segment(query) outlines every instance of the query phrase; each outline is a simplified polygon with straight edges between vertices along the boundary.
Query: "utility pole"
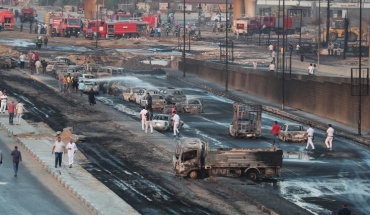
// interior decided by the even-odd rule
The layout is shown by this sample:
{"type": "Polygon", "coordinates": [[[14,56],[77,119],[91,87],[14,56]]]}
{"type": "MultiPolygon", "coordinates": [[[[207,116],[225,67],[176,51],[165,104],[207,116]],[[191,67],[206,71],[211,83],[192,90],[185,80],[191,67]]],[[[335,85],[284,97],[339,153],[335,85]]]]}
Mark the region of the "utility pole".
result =
{"type": "Polygon", "coordinates": [[[186,13],[185,8],[186,10],[185,4],[185,0],[183,0],[183,50],[182,54],[183,62],[183,76],[185,79],[186,75],[186,55],[185,51],[186,47],[186,31],[185,27],[186,23],[186,13]]]}
{"type": "Polygon", "coordinates": [[[226,38],[225,47],[226,45],[225,49],[226,53],[225,58],[226,58],[225,65],[226,74],[225,87],[225,91],[228,91],[228,74],[229,76],[228,71],[228,0],[226,0],[226,38]]]}
{"type": "MultiPolygon", "coordinates": [[[[320,64],[320,57],[321,41],[321,0],[319,0],[319,23],[318,27],[319,25],[318,34],[318,43],[317,58],[317,67],[319,70],[320,64]]],[[[328,31],[327,34],[328,36],[328,31]]]]}
{"type": "Polygon", "coordinates": [[[285,56],[286,46],[285,23],[285,4],[285,0],[283,0],[283,33],[283,45],[282,62],[282,81],[282,108],[280,109],[284,110],[285,96],[285,66],[286,68],[285,61],[285,56]]]}
{"type": "Polygon", "coordinates": [[[326,42],[328,45],[329,41],[329,36],[330,20],[330,0],[327,0],[327,18],[326,22],[327,20],[326,25],[326,42]]]}

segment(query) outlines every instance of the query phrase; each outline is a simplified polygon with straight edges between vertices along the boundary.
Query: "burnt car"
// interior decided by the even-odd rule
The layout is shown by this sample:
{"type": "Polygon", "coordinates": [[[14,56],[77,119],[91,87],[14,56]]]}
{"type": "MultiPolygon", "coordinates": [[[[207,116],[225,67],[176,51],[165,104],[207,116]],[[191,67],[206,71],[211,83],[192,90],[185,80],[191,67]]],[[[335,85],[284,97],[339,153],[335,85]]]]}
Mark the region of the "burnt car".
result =
{"type": "Polygon", "coordinates": [[[156,110],[163,110],[167,104],[167,102],[164,96],[160,95],[151,95],[152,97],[152,108],[156,110]]]}
{"type": "MultiPolygon", "coordinates": [[[[172,122],[172,116],[169,114],[158,114],[154,116],[152,121],[153,127],[155,130],[160,131],[166,131],[171,130],[173,129],[172,122]]],[[[178,128],[179,129],[181,129],[183,127],[184,123],[181,119],[178,128]]]]}
{"type": "Polygon", "coordinates": [[[307,141],[307,138],[306,131],[303,126],[304,125],[296,124],[285,124],[280,127],[280,131],[278,137],[281,140],[285,142],[289,142],[287,141],[294,142],[303,142],[307,141]]]}
{"type": "Polygon", "coordinates": [[[166,93],[163,93],[167,101],[167,103],[172,104],[173,104],[186,101],[186,96],[183,92],[182,90],[178,89],[173,89],[169,88],[171,89],[167,89],[166,93]]]}
{"type": "Polygon", "coordinates": [[[202,100],[198,99],[189,99],[183,102],[177,103],[175,104],[177,112],[188,113],[203,113],[203,104],[202,100]]]}

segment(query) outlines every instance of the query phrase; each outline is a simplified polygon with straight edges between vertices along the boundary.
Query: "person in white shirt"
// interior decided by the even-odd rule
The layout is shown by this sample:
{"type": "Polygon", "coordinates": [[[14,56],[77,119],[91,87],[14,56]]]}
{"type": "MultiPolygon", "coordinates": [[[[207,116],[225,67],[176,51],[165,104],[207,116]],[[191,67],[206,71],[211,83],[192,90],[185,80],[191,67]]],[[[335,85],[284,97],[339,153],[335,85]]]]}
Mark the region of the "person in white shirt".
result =
{"type": "Polygon", "coordinates": [[[277,53],[274,51],[272,51],[272,55],[271,53],[272,59],[271,64],[275,64],[276,62],[277,53]]]}
{"type": "Polygon", "coordinates": [[[69,168],[72,168],[72,164],[74,163],[74,156],[77,151],[77,147],[75,143],[74,143],[72,138],[70,138],[70,140],[66,146],[67,151],[68,155],[69,163],[69,168]]]}
{"type": "Polygon", "coordinates": [[[332,151],[332,145],[334,133],[334,128],[333,130],[331,123],[330,125],[329,123],[328,128],[326,132],[326,137],[327,135],[325,142],[326,145],[328,150],[332,151]]]}
{"type": "Polygon", "coordinates": [[[275,70],[275,64],[270,64],[269,67],[269,71],[274,72],[275,70]]]}
{"type": "Polygon", "coordinates": [[[63,141],[62,141],[60,136],[59,135],[57,141],[55,141],[55,142],[52,149],[52,154],[55,153],[55,168],[57,168],[57,164],[59,164],[59,167],[61,167],[62,159],[63,152],[65,152],[65,145],[63,141]]]}
{"type": "Polygon", "coordinates": [[[309,75],[313,75],[314,72],[314,68],[312,64],[310,64],[310,66],[308,68],[308,73],[309,75]]]}
{"type": "Polygon", "coordinates": [[[313,141],[314,135],[314,130],[311,125],[310,123],[309,126],[309,127],[307,131],[306,130],[307,137],[308,135],[306,149],[307,151],[310,144],[313,150],[315,149],[313,141]]]}
{"type": "Polygon", "coordinates": [[[1,113],[5,113],[5,111],[7,103],[7,97],[6,92],[2,92],[4,93],[0,96],[1,104],[0,109],[0,113],[3,112],[1,113]]]}
{"type": "Polygon", "coordinates": [[[257,69],[258,65],[256,61],[253,61],[253,68],[256,69],[257,69]]]}
{"type": "Polygon", "coordinates": [[[273,45],[271,44],[268,46],[268,49],[271,53],[273,50],[273,45]]]}
{"type": "Polygon", "coordinates": [[[145,130],[146,120],[146,116],[147,110],[144,108],[143,108],[140,113],[142,128],[143,132],[145,130]]]}
{"type": "Polygon", "coordinates": [[[25,68],[25,61],[26,55],[23,53],[22,52],[19,58],[20,62],[20,68],[23,69],[25,68]]]}
{"type": "Polygon", "coordinates": [[[23,104],[20,101],[18,104],[17,102],[16,109],[16,123],[17,121],[16,125],[20,125],[21,120],[23,113],[25,109],[23,104]]]}
{"type": "Polygon", "coordinates": [[[300,47],[299,43],[297,43],[296,48],[296,54],[299,54],[300,47]]]}
{"type": "Polygon", "coordinates": [[[180,118],[178,114],[177,115],[176,111],[172,114],[174,114],[172,118],[173,122],[173,129],[174,135],[175,137],[180,134],[179,133],[178,127],[180,122],[180,118]]]}
{"type": "Polygon", "coordinates": [[[38,75],[39,73],[40,68],[41,70],[42,65],[40,60],[38,60],[35,62],[36,72],[38,75]]]}

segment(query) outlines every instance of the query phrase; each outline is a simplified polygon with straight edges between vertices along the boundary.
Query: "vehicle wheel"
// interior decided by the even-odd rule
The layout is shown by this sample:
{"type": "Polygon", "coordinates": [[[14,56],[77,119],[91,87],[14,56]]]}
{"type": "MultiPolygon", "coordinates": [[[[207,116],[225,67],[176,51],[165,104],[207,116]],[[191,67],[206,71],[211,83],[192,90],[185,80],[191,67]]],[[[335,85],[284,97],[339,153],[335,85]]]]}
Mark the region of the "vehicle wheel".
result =
{"type": "Polygon", "coordinates": [[[356,42],[357,40],[357,35],[353,32],[349,32],[348,39],[350,42],[356,42]]]}
{"type": "Polygon", "coordinates": [[[197,179],[198,175],[198,172],[194,170],[189,173],[189,178],[192,179],[197,179]]]}
{"type": "Polygon", "coordinates": [[[332,32],[330,33],[329,34],[329,40],[333,42],[337,40],[338,36],[336,33],[332,32]]]}
{"type": "Polygon", "coordinates": [[[247,173],[247,177],[249,180],[256,181],[258,178],[258,172],[255,170],[249,170],[247,173]]]}
{"type": "Polygon", "coordinates": [[[288,139],[284,136],[282,140],[284,141],[282,142],[286,142],[287,140],[288,139]]]}
{"type": "Polygon", "coordinates": [[[184,107],[182,111],[184,112],[182,113],[186,113],[186,111],[184,107]]]}

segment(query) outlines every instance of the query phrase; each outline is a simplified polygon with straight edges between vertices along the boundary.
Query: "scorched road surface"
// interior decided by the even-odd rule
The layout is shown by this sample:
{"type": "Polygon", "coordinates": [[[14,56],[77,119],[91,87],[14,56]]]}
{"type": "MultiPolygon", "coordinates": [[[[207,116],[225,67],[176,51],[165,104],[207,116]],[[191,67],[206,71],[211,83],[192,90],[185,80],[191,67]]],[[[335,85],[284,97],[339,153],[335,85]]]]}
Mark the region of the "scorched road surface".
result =
{"type": "Polygon", "coordinates": [[[29,76],[15,70],[3,71],[0,81],[0,86],[7,91],[10,96],[14,96],[16,100],[24,102],[28,111],[23,118],[36,122],[44,122],[55,130],[61,130],[67,126],[73,126],[76,132],[88,136],[86,142],[79,143],[78,147],[90,161],[85,168],[123,199],[141,213],[146,214],[266,214],[252,206],[244,207],[247,203],[240,195],[207,180],[192,181],[180,180],[173,175],[171,164],[171,153],[159,150],[147,139],[132,134],[127,128],[118,125],[112,121],[124,120],[126,115],[104,105],[99,104],[93,107],[86,106],[87,98],[82,99],[77,95],[60,95],[41,83],[31,80],[29,76]]]}

